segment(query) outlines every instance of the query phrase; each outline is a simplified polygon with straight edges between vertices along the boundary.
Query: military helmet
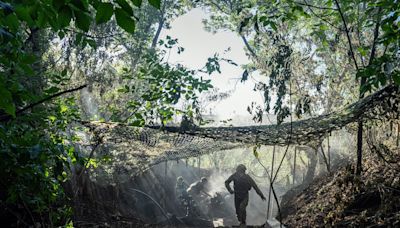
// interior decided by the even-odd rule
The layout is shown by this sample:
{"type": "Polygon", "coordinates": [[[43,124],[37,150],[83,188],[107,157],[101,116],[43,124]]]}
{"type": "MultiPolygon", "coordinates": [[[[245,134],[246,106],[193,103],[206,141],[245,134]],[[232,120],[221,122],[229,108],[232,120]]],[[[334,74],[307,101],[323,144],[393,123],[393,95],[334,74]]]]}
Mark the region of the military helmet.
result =
{"type": "Polygon", "coordinates": [[[245,165],[241,164],[239,164],[236,169],[236,171],[243,171],[243,172],[247,170],[245,169],[247,169],[245,165]]]}

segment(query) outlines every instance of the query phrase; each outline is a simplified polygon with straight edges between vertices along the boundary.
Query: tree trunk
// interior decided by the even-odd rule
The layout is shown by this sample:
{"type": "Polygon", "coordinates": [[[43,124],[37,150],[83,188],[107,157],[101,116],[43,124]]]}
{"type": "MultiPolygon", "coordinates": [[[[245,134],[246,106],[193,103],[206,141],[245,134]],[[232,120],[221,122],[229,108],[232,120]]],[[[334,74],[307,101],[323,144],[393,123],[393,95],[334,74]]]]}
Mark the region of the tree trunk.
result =
{"type": "Polygon", "coordinates": [[[396,143],[397,147],[399,147],[400,139],[400,123],[398,123],[397,128],[397,142],[396,143]]]}
{"type": "Polygon", "coordinates": [[[317,164],[317,148],[310,148],[306,150],[306,152],[307,156],[310,162],[310,163],[307,170],[303,184],[304,185],[311,183],[314,177],[317,164]]]}
{"type": "Polygon", "coordinates": [[[293,173],[293,184],[292,182],[293,186],[294,186],[296,182],[296,161],[297,149],[295,146],[294,153],[294,158],[293,173]]]}
{"type": "Polygon", "coordinates": [[[165,18],[164,18],[167,1],[163,2],[162,11],[161,9],[160,15],[158,27],[155,35],[152,41],[152,43],[151,48],[155,48],[157,44],[159,37],[165,22],[165,18]]]}
{"type": "Polygon", "coordinates": [[[331,166],[331,152],[330,148],[331,150],[330,145],[329,135],[328,134],[327,140],[328,152],[327,150],[328,156],[328,162],[330,168],[331,166]]]}
{"type": "MultiPolygon", "coordinates": [[[[357,160],[356,175],[360,175],[362,171],[362,148],[363,138],[362,140],[363,134],[363,124],[362,120],[359,120],[358,124],[357,141],[357,160]]],[[[372,64],[375,57],[376,47],[377,42],[379,34],[379,30],[381,17],[380,12],[381,12],[381,8],[379,7],[376,24],[375,25],[374,33],[374,37],[372,45],[371,53],[368,66],[372,64]]],[[[360,99],[364,98],[364,93],[362,89],[366,83],[367,78],[365,77],[361,77],[360,84],[360,99]]],[[[356,64],[356,66],[358,72],[358,68],[356,64]]]]}
{"type": "Polygon", "coordinates": [[[155,48],[157,44],[160,34],[164,25],[165,19],[164,19],[162,14],[158,25],[158,27],[156,33],[152,41],[152,43],[151,48],[155,48]]]}
{"type": "Polygon", "coordinates": [[[36,75],[30,76],[29,75],[26,81],[21,82],[28,87],[26,88],[31,88],[31,91],[35,94],[39,96],[40,96],[42,92],[45,85],[45,80],[42,73],[43,71],[42,60],[41,60],[43,53],[43,46],[47,46],[41,38],[43,33],[43,31],[37,28],[30,28],[30,34],[28,38],[25,43],[26,47],[27,47],[27,51],[31,52],[37,59],[37,60],[33,65],[32,63],[32,68],[35,74],[36,75]]]}
{"type": "Polygon", "coordinates": [[[253,58],[257,59],[257,56],[255,52],[248,42],[245,36],[244,35],[240,35],[246,47],[250,53],[253,58]]]}
{"type": "Polygon", "coordinates": [[[323,157],[324,162],[326,166],[328,172],[331,173],[329,162],[327,157],[325,153],[323,148],[323,144],[321,142],[320,146],[321,150],[321,153],[323,157]]]}
{"type": "MultiPolygon", "coordinates": [[[[268,197],[267,212],[267,219],[271,218],[270,217],[271,195],[272,188],[270,186],[269,191],[268,197]]],[[[275,153],[276,146],[273,146],[272,162],[271,166],[271,170],[270,174],[271,176],[270,180],[272,180],[274,171],[274,167],[275,153]]]]}

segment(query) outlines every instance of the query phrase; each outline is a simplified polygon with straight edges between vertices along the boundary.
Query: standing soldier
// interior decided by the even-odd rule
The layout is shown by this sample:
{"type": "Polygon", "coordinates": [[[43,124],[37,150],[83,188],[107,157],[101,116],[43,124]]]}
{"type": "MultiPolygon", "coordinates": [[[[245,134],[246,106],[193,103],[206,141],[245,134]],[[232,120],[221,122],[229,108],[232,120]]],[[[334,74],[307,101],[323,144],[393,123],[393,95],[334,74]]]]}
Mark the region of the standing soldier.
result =
{"type": "Polygon", "coordinates": [[[258,187],[253,179],[249,175],[245,173],[246,168],[242,163],[236,167],[236,172],[229,177],[225,182],[225,185],[228,191],[232,194],[234,194],[235,200],[235,204],[236,214],[241,226],[246,224],[246,208],[248,204],[249,196],[249,190],[253,187],[257,193],[264,202],[266,199],[263,194],[258,187]],[[234,191],[231,189],[230,184],[233,180],[234,184],[234,191]]]}
{"type": "Polygon", "coordinates": [[[189,186],[184,180],[182,176],[179,176],[176,181],[175,194],[178,201],[184,210],[185,210],[186,216],[188,216],[190,212],[191,206],[191,199],[186,190],[189,186]]]}
{"type": "Polygon", "coordinates": [[[182,176],[180,176],[177,178],[175,190],[176,196],[178,199],[184,197],[186,197],[187,193],[186,190],[189,186],[184,180],[182,176]]]}

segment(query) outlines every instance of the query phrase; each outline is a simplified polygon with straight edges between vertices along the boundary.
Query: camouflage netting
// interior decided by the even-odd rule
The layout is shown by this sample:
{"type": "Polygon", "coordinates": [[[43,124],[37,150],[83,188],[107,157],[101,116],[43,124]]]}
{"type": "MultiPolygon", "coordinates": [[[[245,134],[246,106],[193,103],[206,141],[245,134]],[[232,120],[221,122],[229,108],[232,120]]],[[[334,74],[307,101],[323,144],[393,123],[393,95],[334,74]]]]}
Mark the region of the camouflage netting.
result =
{"type": "Polygon", "coordinates": [[[89,128],[93,135],[92,140],[96,139],[101,142],[96,150],[96,154],[105,154],[110,153],[118,158],[114,164],[117,169],[132,169],[123,171],[135,174],[163,161],[180,159],[199,156],[208,153],[236,148],[244,144],[281,145],[293,144],[300,145],[306,145],[320,140],[330,132],[361,120],[374,120],[383,121],[391,119],[399,119],[400,101],[399,88],[395,86],[389,86],[337,112],[317,117],[278,125],[271,125],[236,127],[209,127],[185,129],[178,127],[163,127],[161,132],[160,127],[152,126],[141,128],[134,127],[119,123],[86,122],[80,121],[84,126],[89,128]]]}
{"type": "Polygon", "coordinates": [[[95,144],[95,156],[100,156],[109,155],[113,157],[112,166],[110,172],[118,175],[129,174],[129,176],[134,176],[157,164],[170,160],[177,160],[186,158],[197,157],[210,152],[233,149],[242,145],[238,143],[226,142],[222,141],[176,133],[168,133],[158,130],[146,128],[141,128],[129,126],[118,123],[111,123],[92,122],[84,124],[90,128],[89,129],[88,139],[80,142],[80,145],[86,144],[90,146],[84,150],[89,151],[93,150],[95,144]]]}
{"type": "Polygon", "coordinates": [[[400,105],[400,100],[399,87],[395,86],[389,86],[352,104],[340,111],[308,119],[297,121],[284,123],[280,125],[247,126],[243,127],[219,127],[197,128],[187,130],[183,130],[178,127],[165,127],[164,130],[170,132],[177,132],[220,140],[245,143],[258,143],[264,145],[285,145],[289,144],[304,145],[313,141],[317,141],[325,137],[328,133],[360,120],[378,120],[382,121],[399,118],[400,105]]]}

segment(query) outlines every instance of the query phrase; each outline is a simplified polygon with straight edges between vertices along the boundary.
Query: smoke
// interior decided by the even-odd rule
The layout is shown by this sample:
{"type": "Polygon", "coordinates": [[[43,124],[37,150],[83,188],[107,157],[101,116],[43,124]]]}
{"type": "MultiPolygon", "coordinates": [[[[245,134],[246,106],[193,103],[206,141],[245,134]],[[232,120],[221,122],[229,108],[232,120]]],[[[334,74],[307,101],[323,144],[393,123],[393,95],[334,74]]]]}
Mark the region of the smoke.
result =
{"type": "MultiPolygon", "coordinates": [[[[200,157],[167,162],[156,165],[138,177],[132,179],[128,168],[133,166],[128,163],[117,163],[119,172],[112,173],[113,180],[97,178],[96,187],[113,189],[113,198],[109,200],[115,208],[112,213],[138,217],[149,223],[160,223],[165,221],[165,217],[159,209],[149,198],[132,191],[129,189],[139,189],[153,198],[166,211],[179,217],[185,216],[186,212],[175,195],[175,186],[177,177],[182,176],[189,185],[199,180],[203,176],[208,178],[207,192],[212,196],[208,201],[202,202],[201,210],[204,215],[209,215],[211,219],[223,218],[225,226],[238,225],[235,213],[234,202],[234,196],[228,193],[225,187],[225,180],[234,173],[238,164],[246,164],[247,172],[255,181],[268,200],[269,180],[268,176],[272,163],[273,146],[262,146],[258,150],[258,157],[263,164],[267,168],[268,172],[258,163],[251,146],[208,154],[200,157]],[[211,199],[215,199],[218,194],[222,200],[221,208],[210,213],[209,207],[211,199]],[[124,174],[128,178],[121,178],[124,174]]],[[[286,147],[275,147],[275,172],[278,165],[283,161],[274,186],[279,200],[288,190],[302,183],[310,168],[313,159],[317,159],[318,163],[315,173],[325,173],[326,169],[321,156],[321,150],[316,154],[312,151],[298,149],[294,157],[295,146],[290,146],[287,155],[283,158],[286,147]]],[[[350,156],[355,150],[354,136],[344,130],[333,132],[329,138],[330,156],[332,166],[340,164],[350,156]]],[[[247,225],[263,225],[267,219],[267,201],[263,201],[252,189],[249,193],[249,203],[247,207],[247,225]]],[[[82,105],[90,118],[98,118],[99,114],[95,100],[86,88],[81,95],[82,105]]],[[[271,194],[270,214],[269,218],[277,216],[277,206],[271,194]]],[[[93,197],[99,198],[92,200],[101,202],[105,199],[104,195],[98,195],[100,191],[92,187],[93,197]]],[[[328,146],[327,138],[322,144],[326,153],[328,146]]],[[[88,136],[80,133],[86,142],[88,136]]]]}
{"type": "MultiPolygon", "coordinates": [[[[209,186],[211,195],[218,193],[224,196],[224,200],[225,210],[230,212],[232,214],[228,217],[235,218],[231,220],[224,219],[224,225],[230,226],[238,224],[236,217],[234,206],[234,196],[229,193],[225,187],[225,180],[236,171],[233,167],[231,170],[218,171],[214,170],[209,178],[209,186]]],[[[252,188],[249,193],[249,203],[247,207],[247,225],[260,225],[264,224],[267,218],[267,202],[262,200],[252,188]]],[[[266,182],[258,182],[257,184],[265,196],[268,196],[268,188],[266,182]]],[[[232,188],[233,183],[231,183],[232,188]]]]}
{"type": "Polygon", "coordinates": [[[87,118],[93,120],[99,120],[100,118],[97,102],[95,100],[92,94],[87,87],[86,87],[81,90],[81,102],[83,110],[87,118]]]}
{"type": "Polygon", "coordinates": [[[208,187],[210,195],[214,195],[217,193],[228,193],[226,189],[224,184],[225,180],[229,177],[230,174],[228,172],[214,171],[213,171],[208,179],[209,179],[208,183],[208,187]]]}

